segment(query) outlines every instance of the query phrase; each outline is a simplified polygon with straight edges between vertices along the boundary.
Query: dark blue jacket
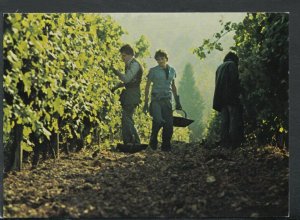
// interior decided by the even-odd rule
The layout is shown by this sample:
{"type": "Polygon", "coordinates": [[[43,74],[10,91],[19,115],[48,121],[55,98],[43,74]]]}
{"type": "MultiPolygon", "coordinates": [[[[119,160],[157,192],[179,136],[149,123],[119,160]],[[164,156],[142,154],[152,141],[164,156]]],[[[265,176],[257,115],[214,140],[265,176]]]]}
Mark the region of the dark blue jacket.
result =
{"type": "Polygon", "coordinates": [[[241,90],[240,89],[240,84],[237,65],[232,61],[228,60],[229,61],[224,61],[224,63],[219,66],[216,72],[215,87],[214,95],[213,100],[213,109],[220,112],[222,108],[223,107],[227,105],[237,105],[240,103],[239,98],[241,90]]]}

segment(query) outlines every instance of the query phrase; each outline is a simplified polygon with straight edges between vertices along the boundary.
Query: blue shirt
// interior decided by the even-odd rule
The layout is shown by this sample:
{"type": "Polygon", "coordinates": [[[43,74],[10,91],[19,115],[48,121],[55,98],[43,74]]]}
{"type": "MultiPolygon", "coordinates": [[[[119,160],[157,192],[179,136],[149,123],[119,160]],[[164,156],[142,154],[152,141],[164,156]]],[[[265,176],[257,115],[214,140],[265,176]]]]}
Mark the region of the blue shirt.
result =
{"type": "Polygon", "coordinates": [[[158,65],[149,70],[149,74],[147,76],[148,80],[149,80],[154,84],[152,85],[151,98],[153,100],[157,100],[166,98],[171,99],[172,97],[172,82],[175,78],[176,76],[176,72],[174,68],[168,65],[167,66],[168,72],[169,72],[168,77],[167,79],[167,75],[165,69],[164,69],[158,65]]]}

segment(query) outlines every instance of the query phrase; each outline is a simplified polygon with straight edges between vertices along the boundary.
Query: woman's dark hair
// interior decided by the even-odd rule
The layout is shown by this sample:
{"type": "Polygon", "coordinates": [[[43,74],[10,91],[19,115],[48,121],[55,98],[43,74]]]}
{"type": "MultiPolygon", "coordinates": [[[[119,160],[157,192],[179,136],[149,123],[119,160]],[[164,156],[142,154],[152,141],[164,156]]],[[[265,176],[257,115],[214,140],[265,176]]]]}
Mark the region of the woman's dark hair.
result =
{"type": "Polygon", "coordinates": [[[233,52],[229,52],[225,57],[223,61],[225,62],[226,61],[230,61],[228,60],[235,62],[237,66],[239,62],[239,60],[238,56],[234,53],[233,52]]]}
{"type": "Polygon", "coordinates": [[[123,46],[122,46],[119,51],[121,53],[125,53],[125,54],[134,56],[134,51],[132,47],[128,44],[127,44],[123,46]]]}
{"type": "Polygon", "coordinates": [[[166,51],[160,49],[156,51],[155,56],[154,56],[157,61],[158,56],[159,57],[165,57],[168,61],[168,55],[166,51]]]}

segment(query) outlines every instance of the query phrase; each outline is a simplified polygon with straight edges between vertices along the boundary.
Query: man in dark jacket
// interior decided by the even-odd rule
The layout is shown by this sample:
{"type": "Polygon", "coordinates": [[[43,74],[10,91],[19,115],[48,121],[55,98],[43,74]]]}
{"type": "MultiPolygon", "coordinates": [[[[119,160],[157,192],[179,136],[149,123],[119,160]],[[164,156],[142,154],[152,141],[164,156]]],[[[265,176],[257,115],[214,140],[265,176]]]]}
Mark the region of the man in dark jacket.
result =
{"type": "Polygon", "coordinates": [[[143,68],[139,61],[134,57],[134,50],[130,45],[126,44],[120,48],[120,51],[122,59],[125,64],[125,72],[124,74],[117,70],[113,68],[113,73],[117,75],[122,82],[115,86],[112,91],[114,91],[121,87],[125,87],[121,94],[120,99],[121,104],[122,108],[122,135],[124,144],[140,144],[140,139],[134,124],[133,117],[134,112],[141,100],[141,96],[140,85],[142,78],[143,68]]]}
{"type": "Polygon", "coordinates": [[[216,72],[215,87],[213,102],[213,109],[221,113],[221,146],[226,147],[230,147],[235,148],[240,146],[242,141],[243,135],[243,128],[242,109],[239,97],[241,93],[241,89],[240,84],[238,70],[238,64],[239,60],[236,54],[230,51],[225,57],[223,63],[218,68],[216,72]]]}

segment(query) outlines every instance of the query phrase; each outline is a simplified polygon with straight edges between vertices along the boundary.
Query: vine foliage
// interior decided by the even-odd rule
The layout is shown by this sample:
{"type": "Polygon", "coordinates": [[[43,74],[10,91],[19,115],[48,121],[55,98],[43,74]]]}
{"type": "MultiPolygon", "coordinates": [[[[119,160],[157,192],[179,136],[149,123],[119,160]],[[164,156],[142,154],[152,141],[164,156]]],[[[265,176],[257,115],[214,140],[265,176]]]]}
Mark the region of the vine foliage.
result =
{"type": "MultiPolygon", "coordinates": [[[[17,143],[13,141],[17,135],[23,150],[28,151],[37,150],[41,148],[46,148],[47,143],[52,141],[54,136],[59,133],[61,143],[67,143],[73,147],[83,147],[83,141],[87,144],[91,144],[96,137],[99,141],[110,140],[116,136],[117,140],[120,126],[120,109],[118,92],[113,93],[109,90],[119,81],[111,72],[110,67],[113,66],[120,69],[124,69],[124,65],[121,61],[119,54],[119,49],[122,45],[121,37],[125,31],[109,16],[104,16],[97,14],[82,14],[78,13],[66,14],[24,14],[16,13],[4,15],[4,81],[3,85],[4,93],[4,144],[6,152],[13,151],[17,143]]],[[[147,53],[148,44],[145,39],[141,39],[138,46],[144,50],[139,54],[147,53]]]]}
{"type": "Polygon", "coordinates": [[[201,59],[204,59],[212,50],[216,49],[222,51],[223,49],[220,40],[226,33],[235,32],[234,40],[235,44],[231,49],[236,52],[240,60],[239,66],[240,78],[243,89],[242,103],[244,107],[244,117],[247,140],[254,140],[262,144],[271,143],[275,142],[281,145],[287,144],[288,124],[288,59],[289,37],[288,33],[289,17],[287,13],[248,13],[242,22],[238,23],[227,22],[223,25],[223,29],[218,33],[214,34],[213,39],[205,39],[199,47],[194,49],[194,53],[201,59]]]}

